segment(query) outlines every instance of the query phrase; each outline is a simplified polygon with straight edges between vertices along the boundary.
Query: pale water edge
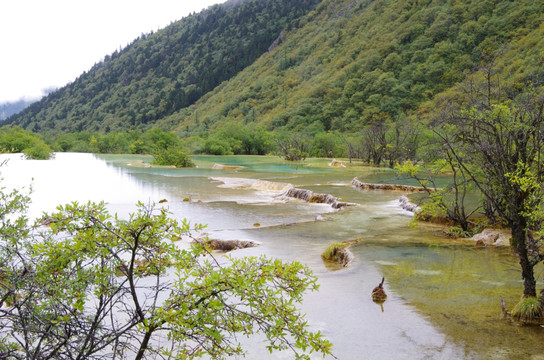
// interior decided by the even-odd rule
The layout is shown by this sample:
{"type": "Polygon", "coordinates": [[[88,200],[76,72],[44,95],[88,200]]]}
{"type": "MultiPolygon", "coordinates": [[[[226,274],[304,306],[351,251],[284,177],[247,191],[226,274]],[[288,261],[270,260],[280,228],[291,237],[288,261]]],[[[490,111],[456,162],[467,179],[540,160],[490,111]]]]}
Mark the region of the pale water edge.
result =
{"type": "MultiPolygon", "coordinates": [[[[335,169],[326,166],[327,159],[311,165],[287,163],[276,157],[220,157],[196,156],[197,169],[152,168],[140,166],[150,157],[59,153],[52,161],[22,160],[19,154],[1,155],[0,161],[9,158],[8,164],[0,169],[5,187],[33,187],[31,217],[38,217],[44,211],[52,211],[57,205],[69,202],[106,201],[110,210],[123,216],[134,210],[136,201],[155,202],[165,199],[175,218],[189,218],[191,222],[208,224],[206,231],[213,238],[253,240],[263,245],[234,252],[232,256],[245,256],[262,254],[305,263],[313,269],[321,285],[320,291],[306,295],[303,309],[313,329],[320,330],[334,343],[334,354],[340,359],[540,359],[544,353],[544,328],[517,326],[501,319],[499,296],[503,295],[508,306],[513,306],[523,291],[518,262],[508,249],[478,249],[440,238],[433,230],[409,228],[410,214],[397,207],[399,193],[360,191],[348,186],[354,176],[365,182],[395,182],[395,174],[387,169],[335,169]],[[327,193],[357,205],[337,211],[327,205],[306,203],[299,201],[279,201],[276,196],[282,190],[251,186],[259,180],[286,183],[320,193],[327,193]],[[352,247],[355,259],[349,268],[332,272],[322,262],[320,254],[331,242],[363,238],[362,242],[352,247]],[[388,298],[382,307],[372,302],[370,293],[384,275],[388,298]],[[242,166],[239,170],[212,170],[214,163],[242,166]]],[[[249,352],[247,359],[289,359],[293,357],[289,352],[270,355],[255,338],[248,342],[249,352]]],[[[535,269],[539,288],[543,287],[544,267],[540,265],[535,269]]]]}

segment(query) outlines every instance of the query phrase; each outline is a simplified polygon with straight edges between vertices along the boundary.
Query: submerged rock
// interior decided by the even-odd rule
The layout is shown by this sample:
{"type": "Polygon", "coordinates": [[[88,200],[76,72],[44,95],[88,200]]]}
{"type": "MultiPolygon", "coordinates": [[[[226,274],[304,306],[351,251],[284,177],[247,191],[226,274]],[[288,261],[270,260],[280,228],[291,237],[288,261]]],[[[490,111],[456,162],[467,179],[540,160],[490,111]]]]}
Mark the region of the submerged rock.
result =
{"type": "Polygon", "coordinates": [[[289,183],[275,182],[257,179],[244,178],[228,177],[209,177],[210,180],[215,181],[222,183],[219,187],[230,188],[251,189],[261,191],[283,192],[295,186],[289,183]]]}
{"type": "Polygon", "coordinates": [[[235,170],[243,168],[243,166],[231,165],[225,165],[223,164],[215,163],[212,168],[212,169],[217,170],[235,170]]]}
{"type": "Polygon", "coordinates": [[[351,181],[351,185],[356,188],[364,190],[383,190],[394,191],[417,192],[422,192],[427,190],[424,187],[418,186],[405,185],[395,184],[382,184],[364,183],[360,181],[356,178],[351,181]]]}

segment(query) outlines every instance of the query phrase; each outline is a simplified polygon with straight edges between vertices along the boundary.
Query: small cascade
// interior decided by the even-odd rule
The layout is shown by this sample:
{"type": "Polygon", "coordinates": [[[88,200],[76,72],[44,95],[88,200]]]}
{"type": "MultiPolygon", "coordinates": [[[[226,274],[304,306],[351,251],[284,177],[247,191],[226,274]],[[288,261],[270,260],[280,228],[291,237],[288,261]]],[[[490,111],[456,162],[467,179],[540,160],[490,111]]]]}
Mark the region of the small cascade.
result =
{"type": "Polygon", "coordinates": [[[328,204],[335,209],[339,209],[347,206],[351,206],[356,204],[339,201],[339,199],[329,194],[315,193],[309,190],[297,188],[292,184],[288,183],[274,182],[265,180],[261,180],[241,178],[219,177],[210,177],[209,179],[213,181],[217,181],[221,183],[220,187],[232,188],[249,189],[261,191],[277,192],[276,198],[281,200],[290,199],[298,199],[310,203],[328,204]]]}
{"type": "Polygon", "coordinates": [[[364,183],[360,181],[356,178],[351,181],[351,185],[356,188],[363,190],[379,190],[398,191],[413,192],[417,192],[428,191],[424,187],[418,186],[405,185],[395,184],[380,184],[364,183]]]}
{"type": "Polygon", "coordinates": [[[402,209],[414,213],[420,210],[420,207],[417,205],[409,201],[409,199],[405,196],[401,196],[398,201],[399,201],[399,204],[402,209]]]}
{"type": "Polygon", "coordinates": [[[331,207],[335,209],[339,209],[344,207],[354,205],[353,203],[342,202],[337,198],[329,194],[325,194],[315,193],[309,190],[292,187],[280,196],[282,198],[292,198],[301,200],[305,201],[309,203],[319,203],[331,205],[331,207]]]}

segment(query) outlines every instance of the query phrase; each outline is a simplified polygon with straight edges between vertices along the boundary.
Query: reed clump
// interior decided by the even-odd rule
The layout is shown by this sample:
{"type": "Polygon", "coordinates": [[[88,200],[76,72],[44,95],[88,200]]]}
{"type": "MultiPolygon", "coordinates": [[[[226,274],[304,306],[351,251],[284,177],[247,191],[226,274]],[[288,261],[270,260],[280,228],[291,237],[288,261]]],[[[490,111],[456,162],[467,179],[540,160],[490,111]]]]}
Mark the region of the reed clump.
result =
{"type": "Polygon", "coordinates": [[[511,315],[513,318],[522,322],[527,322],[544,321],[544,308],[542,299],[537,297],[525,297],[520,300],[511,311],[511,315]]]}

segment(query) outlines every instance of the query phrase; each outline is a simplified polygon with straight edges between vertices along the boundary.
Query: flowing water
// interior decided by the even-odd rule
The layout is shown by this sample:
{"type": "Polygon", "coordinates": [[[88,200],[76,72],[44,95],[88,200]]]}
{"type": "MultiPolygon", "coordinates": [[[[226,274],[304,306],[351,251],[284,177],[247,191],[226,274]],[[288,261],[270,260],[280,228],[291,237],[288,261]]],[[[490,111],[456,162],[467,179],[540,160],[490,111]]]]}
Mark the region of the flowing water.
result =
{"type": "MultiPolygon", "coordinates": [[[[517,258],[507,249],[479,249],[465,243],[441,238],[434,227],[410,228],[410,215],[396,205],[401,192],[362,191],[348,185],[354,176],[365,182],[398,182],[391,170],[357,167],[329,168],[325,159],[305,165],[288,163],[273,157],[195,157],[198,169],[151,168],[143,165],[151,159],[140,156],[97,156],[89,154],[57,154],[55,160],[43,161],[20,160],[19,155],[1,155],[0,160],[9,158],[8,164],[0,169],[6,187],[33,186],[31,218],[69,201],[106,201],[111,211],[124,215],[134,210],[136,201],[153,202],[166,199],[175,218],[189,218],[192,223],[208,224],[206,231],[211,238],[249,240],[261,243],[258,247],[235,251],[233,257],[263,254],[287,260],[302,261],[319,277],[320,291],[306,294],[303,309],[313,330],[321,330],[334,344],[334,355],[340,359],[544,359],[544,328],[516,325],[501,317],[499,296],[502,295],[510,308],[518,301],[523,289],[517,258]],[[279,189],[258,180],[287,183],[319,193],[327,193],[357,205],[337,211],[327,205],[277,199],[279,189]],[[331,242],[362,238],[351,249],[356,259],[346,268],[335,270],[325,265],[319,256],[331,242]],[[372,302],[369,294],[384,276],[388,299],[382,306],[372,302]],[[243,166],[237,169],[213,170],[214,163],[243,166]]],[[[293,358],[289,352],[269,354],[257,340],[249,343],[248,359],[293,358]]],[[[543,286],[544,267],[540,264],[536,269],[539,289],[543,286]]]]}

